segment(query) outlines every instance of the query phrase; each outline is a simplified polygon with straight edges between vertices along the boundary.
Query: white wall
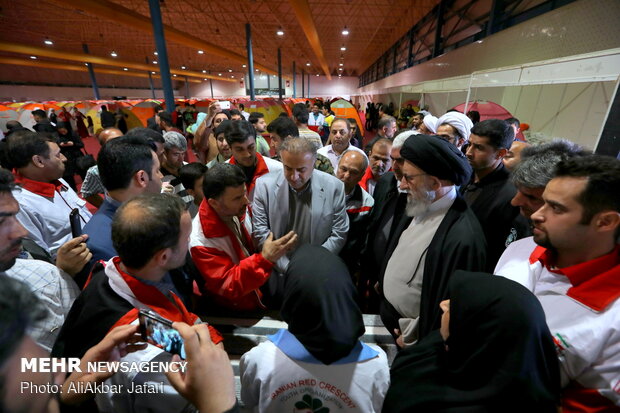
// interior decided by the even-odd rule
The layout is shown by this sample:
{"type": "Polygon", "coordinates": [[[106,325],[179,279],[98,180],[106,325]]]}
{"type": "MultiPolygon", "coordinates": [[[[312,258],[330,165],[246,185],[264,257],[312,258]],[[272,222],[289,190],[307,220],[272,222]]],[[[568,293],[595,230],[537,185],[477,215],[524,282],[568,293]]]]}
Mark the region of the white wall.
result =
{"type": "Polygon", "coordinates": [[[379,95],[390,93],[387,89],[435,79],[441,79],[471,74],[472,72],[558,58],[620,47],[620,31],[617,26],[620,19],[620,0],[580,0],[554,10],[488,37],[483,40],[449,52],[436,58],[360,88],[357,93],[361,95],[379,95]]]}
{"type": "MultiPolygon", "coordinates": [[[[308,95],[308,75],[304,76],[304,97],[334,97],[339,96],[348,97],[356,92],[358,84],[358,77],[344,77],[333,76],[330,81],[323,75],[318,76],[310,75],[310,95],[308,95]]],[[[246,97],[245,80],[242,87],[241,79],[236,82],[227,82],[213,81],[213,97],[246,97]]],[[[211,98],[211,93],[209,82],[204,82],[200,84],[190,84],[190,93],[193,97],[202,98],[211,98]]],[[[259,74],[255,79],[255,88],[267,88],[267,83],[266,78],[262,78],[259,74]]],[[[291,77],[287,88],[285,79],[283,82],[286,97],[292,97],[293,91],[293,81],[291,77]]],[[[302,97],[302,92],[301,75],[297,74],[296,97],[302,97]]],[[[277,78],[271,77],[270,82],[271,88],[277,88],[277,78]]]]}
{"type": "MultiPolygon", "coordinates": [[[[58,101],[69,100],[92,100],[94,97],[92,88],[78,87],[29,86],[17,85],[0,85],[0,101],[13,101],[17,102],[30,101],[43,101],[54,100],[58,101]]],[[[114,96],[127,96],[128,99],[137,98],[152,98],[151,89],[100,88],[99,91],[101,99],[110,99],[114,96]]],[[[156,98],[163,99],[163,90],[155,90],[156,98]]],[[[181,93],[185,92],[184,88],[174,91],[175,96],[182,97],[181,93]]]]}

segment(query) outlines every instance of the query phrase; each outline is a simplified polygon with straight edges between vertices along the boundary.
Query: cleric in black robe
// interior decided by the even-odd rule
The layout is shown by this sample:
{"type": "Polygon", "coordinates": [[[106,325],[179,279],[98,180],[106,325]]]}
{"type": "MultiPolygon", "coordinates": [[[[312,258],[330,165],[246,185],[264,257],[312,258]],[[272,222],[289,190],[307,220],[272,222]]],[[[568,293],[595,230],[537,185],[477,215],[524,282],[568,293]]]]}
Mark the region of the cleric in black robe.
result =
{"type": "Polygon", "coordinates": [[[383,407],[383,413],[406,412],[548,412],[557,413],[560,395],[560,372],[553,339],[546,324],[544,311],[535,296],[521,285],[503,277],[480,273],[457,271],[449,283],[450,301],[441,304],[447,311],[442,320],[441,330],[433,332],[419,343],[399,353],[391,368],[391,383],[383,407]]]}
{"type": "Polygon", "coordinates": [[[476,271],[484,270],[486,255],[485,238],[477,218],[459,195],[455,185],[464,185],[471,176],[472,170],[466,158],[455,146],[436,136],[416,135],[406,140],[401,150],[401,157],[405,159],[401,188],[408,191],[406,213],[401,219],[390,240],[380,274],[382,298],[380,313],[385,326],[398,340],[399,345],[410,345],[439,327],[441,313],[438,307],[439,302],[446,298],[448,281],[456,269],[476,271]]]}

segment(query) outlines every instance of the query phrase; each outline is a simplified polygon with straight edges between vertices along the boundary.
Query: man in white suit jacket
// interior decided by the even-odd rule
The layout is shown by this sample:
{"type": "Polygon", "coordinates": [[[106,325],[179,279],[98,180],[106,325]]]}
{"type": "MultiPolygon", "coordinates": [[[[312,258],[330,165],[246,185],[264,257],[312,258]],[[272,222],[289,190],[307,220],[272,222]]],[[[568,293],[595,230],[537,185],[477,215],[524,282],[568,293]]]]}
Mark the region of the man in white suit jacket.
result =
{"type": "MultiPolygon", "coordinates": [[[[252,209],[253,238],[258,247],[262,245],[272,231],[275,240],[293,230],[298,236],[298,246],[305,244],[320,245],[337,255],[344,245],[349,227],[349,222],[345,207],[344,186],[342,182],[333,176],[314,169],[316,157],[316,147],[306,139],[291,138],[284,141],[280,150],[284,171],[275,171],[257,179],[252,209]]],[[[286,255],[279,259],[275,266],[277,272],[284,273],[288,265],[290,256],[286,255]]]]}

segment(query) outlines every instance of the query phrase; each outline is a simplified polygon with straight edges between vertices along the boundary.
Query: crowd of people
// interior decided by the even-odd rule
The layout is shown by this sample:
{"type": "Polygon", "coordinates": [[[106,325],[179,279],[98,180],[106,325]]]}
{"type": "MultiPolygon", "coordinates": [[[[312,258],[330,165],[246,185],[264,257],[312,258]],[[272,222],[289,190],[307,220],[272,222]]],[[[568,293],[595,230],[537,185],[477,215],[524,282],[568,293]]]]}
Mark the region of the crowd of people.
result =
{"type": "Polygon", "coordinates": [[[291,112],[267,123],[263,113],[223,108],[215,101],[204,113],[157,110],[146,126],[123,131],[115,115],[102,114],[97,161],[79,173],[69,165],[84,143],[61,122],[38,117],[35,131],[12,125],[0,149],[0,411],[53,411],[152,412],[306,411],[413,412],[456,411],[495,412],[587,412],[620,410],[620,246],[620,162],[562,139],[531,145],[521,138],[518,119],[480,119],[479,114],[450,111],[436,118],[425,108],[417,112],[409,105],[394,118],[394,107],[368,105],[366,126],[334,115],[328,105],[296,103],[291,112]],[[188,369],[185,373],[129,372],[58,375],[18,371],[22,357],[78,357],[84,365],[90,361],[178,361],[180,356],[143,342],[138,333],[139,312],[147,309],[172,322],[184,341],[188,369]],[[198,316],[279,315],[286,325],[240,358],[240,400],[236,400],[232,369],[222,334],[198,316]],[[101,383],[127,388],[138,384],[162,388],[155,395],[124,392],[37,394],[14,398],[22,381],[44,384],[101,383]],[[400,350],[390,368],[386,353],[379,346],[359,341],[365,330],[362,313],[378,314],[400,350]],[[359,128],[376,129],[375,136],[364,143],[359,128]]]}

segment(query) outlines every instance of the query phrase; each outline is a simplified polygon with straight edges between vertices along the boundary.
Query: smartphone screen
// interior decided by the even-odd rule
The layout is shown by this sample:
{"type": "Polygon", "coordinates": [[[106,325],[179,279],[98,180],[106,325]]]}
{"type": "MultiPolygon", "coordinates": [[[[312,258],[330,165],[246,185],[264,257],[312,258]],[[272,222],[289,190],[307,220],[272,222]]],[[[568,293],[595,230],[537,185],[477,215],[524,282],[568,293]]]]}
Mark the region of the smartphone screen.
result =
{"type": "Polygon", "coordinates": [[[144,340],[170,353],[179,355],[183,360],[186,356],[183,340],[178,331],[172,327],[172,322],[149,310],[140,310],[139,314],[140,330],[141,335],[144,340]]]}
{"type": "Polygon", "coordinates": [[[219,104],[221,109],[230,109],[231,106],[230,101],[220,101],[219,104]]]}
{"type": "Polygon", "coordinates": [[[70,223],[72,234],[73,239],[82,235],[82,231],[80,219],[79,211],[76,207],[71,211],[70,216],[70,223]]]}

